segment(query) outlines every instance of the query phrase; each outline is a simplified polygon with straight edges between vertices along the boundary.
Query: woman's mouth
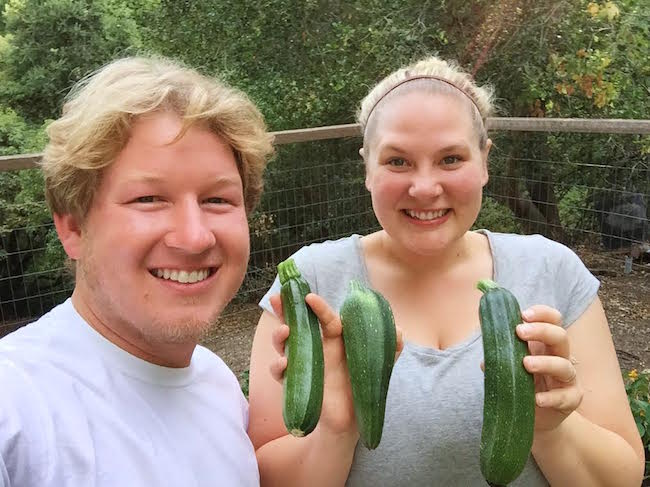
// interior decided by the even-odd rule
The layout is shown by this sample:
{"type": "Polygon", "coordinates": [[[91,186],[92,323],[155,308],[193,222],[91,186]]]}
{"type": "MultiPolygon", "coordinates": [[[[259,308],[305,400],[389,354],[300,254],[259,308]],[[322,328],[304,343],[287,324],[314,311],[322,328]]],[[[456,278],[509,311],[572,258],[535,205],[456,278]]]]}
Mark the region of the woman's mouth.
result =
{"type": "Polygon", "coordinates": [[[421,221],[432,221],[440,218],[446,215],[450,210],[448,207],[447,209],[435,210],[410,210],[408,209],[402,210],[405,214],[411,218],[421,221]]]}

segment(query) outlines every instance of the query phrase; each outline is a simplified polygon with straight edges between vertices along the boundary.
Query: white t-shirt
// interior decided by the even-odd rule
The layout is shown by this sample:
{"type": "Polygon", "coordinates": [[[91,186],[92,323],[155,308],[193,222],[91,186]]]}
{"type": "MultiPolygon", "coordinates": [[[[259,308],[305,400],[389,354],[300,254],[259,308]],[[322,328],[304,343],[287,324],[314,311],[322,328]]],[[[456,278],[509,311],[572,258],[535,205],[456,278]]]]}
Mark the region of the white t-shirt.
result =
{"type": "Polygon", "coordinates": [[[246,486],[259,485],[259,476],[254,449],[247,435],[248,407],[235,376],[217,355],[202,347],[196,347],[188,368],[176,369],[158,366],[135,357],[103,338],[82,319],[69,300],[34,322],[0,340],[0,487],[157,487],[246,486]]]}

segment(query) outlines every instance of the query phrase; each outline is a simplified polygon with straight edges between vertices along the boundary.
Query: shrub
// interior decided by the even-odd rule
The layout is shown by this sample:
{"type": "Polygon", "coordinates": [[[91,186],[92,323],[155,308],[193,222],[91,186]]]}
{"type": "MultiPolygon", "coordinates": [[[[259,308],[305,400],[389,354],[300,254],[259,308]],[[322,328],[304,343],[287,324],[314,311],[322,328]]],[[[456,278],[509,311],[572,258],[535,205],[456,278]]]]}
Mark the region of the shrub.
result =
{"type": "Polygon", "coordinates": [[[646,457],[645,475],[644,479],[650,478],[650,393],[649,389],[650,379],[650,368],[639,372],[635,368],[624,375],[625,388],[633,415],[644,446],[646,457]]]}

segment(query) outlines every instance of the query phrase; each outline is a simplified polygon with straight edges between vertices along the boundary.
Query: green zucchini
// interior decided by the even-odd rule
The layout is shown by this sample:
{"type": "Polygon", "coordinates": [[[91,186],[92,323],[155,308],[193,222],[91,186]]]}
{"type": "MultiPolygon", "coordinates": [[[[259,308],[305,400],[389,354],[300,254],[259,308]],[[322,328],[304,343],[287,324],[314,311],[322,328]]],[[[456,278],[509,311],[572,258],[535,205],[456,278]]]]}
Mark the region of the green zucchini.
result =
{"type": "Polygon", "coordinates": [[[324,362],[322,341],[318,319],[305,301],[306,295],[310,293],[309,284],[302,277],[293,259],[290,258],[278,265],[278,272],[281,285],[281,298],[285,323],[289,326],[290,333],[285,345],[285,354],[287,358],[287,365],[284,376],[283,389],[283,417],[286,428],[292,436],[302,437],[312,432],[316,426],[320,417],[323,397],[324,379],[324,362]]]}
{"type": "Polygon", "coordinates": [[[343,338],[348,370],[351,384],[355,415],[361,441],[370,450],[375,449],[380,443],[383,428],[388,387],[395,359],[396,347],[396,330],[392,311],[388,302],[380,293],[365,286],[358,281],[352,280],[349,285],[349,290],[339,312],[343,328],[343,338]]]}
{"type": "Polygon", "coordinates": [[[528,459],[532,445],[535,419],[535,389],[533,376],[524,369],[523,359],[528,353],[527,343],[517,337],[515,327],[522,322],[520,307],[514,295],[508,290],[499,286],[491,280],[480,280],[477,285],[478,289],[484,293],[480,301],[479,309],[484,355],[484,398],[483,421],[480,448],[480,467],[483,476],[491,486],[505,486],[520,475],[528,459]]]}

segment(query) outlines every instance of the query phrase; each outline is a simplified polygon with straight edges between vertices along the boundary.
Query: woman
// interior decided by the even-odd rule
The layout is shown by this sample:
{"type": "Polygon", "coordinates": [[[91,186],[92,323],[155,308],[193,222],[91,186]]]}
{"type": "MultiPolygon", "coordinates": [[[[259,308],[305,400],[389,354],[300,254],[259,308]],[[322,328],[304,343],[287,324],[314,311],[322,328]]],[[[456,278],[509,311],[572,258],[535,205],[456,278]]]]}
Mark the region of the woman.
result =
{"type": "Polygon", "coordinates": [[[260,303],[265,310],[257,328],[251,356],[249,433],[255,447],[263,485],[441,485],[486,486],[478,467],[483,401],[482,345],[478,313],[480,293],[475,286],[479,279],[491,278],[515,293],[524,311],[517,335],[528,342],[531,353],[523,364],[536,378],[536,419],[532,454],[524,470],[512,485],[530,486],[555,485],[640,485],[643,472],[643,449],[628,403],[606,318],[597,295],[599,283],[570,249],[539,236],[520,236],[470,230],[480,210],[483,186],[488,182],[487,159],[491,145],[484,123],[491,111],[491,91],[478,86],[454,65],[432,57],[394,72],[376,86],[362,102],[359,117],[364,139],[360,153],[366,165],[366,183],[381,230],[372,234],[311,245],[293,255],[314,293],[306,299],[321,321],[326,368],[324,404],[317,430],[302,439],[289,436],[283,424],[281,375],[287,363],[281,352],[289,330],[277,317],[281,315],[278,279],[260,303]],[[367,451],[358,441],[337,312],[351,278],[361,279],[388,298],[404,339],[404,348],[395,365],[389,389],[382,442],[375,451],[367,451]]]}

